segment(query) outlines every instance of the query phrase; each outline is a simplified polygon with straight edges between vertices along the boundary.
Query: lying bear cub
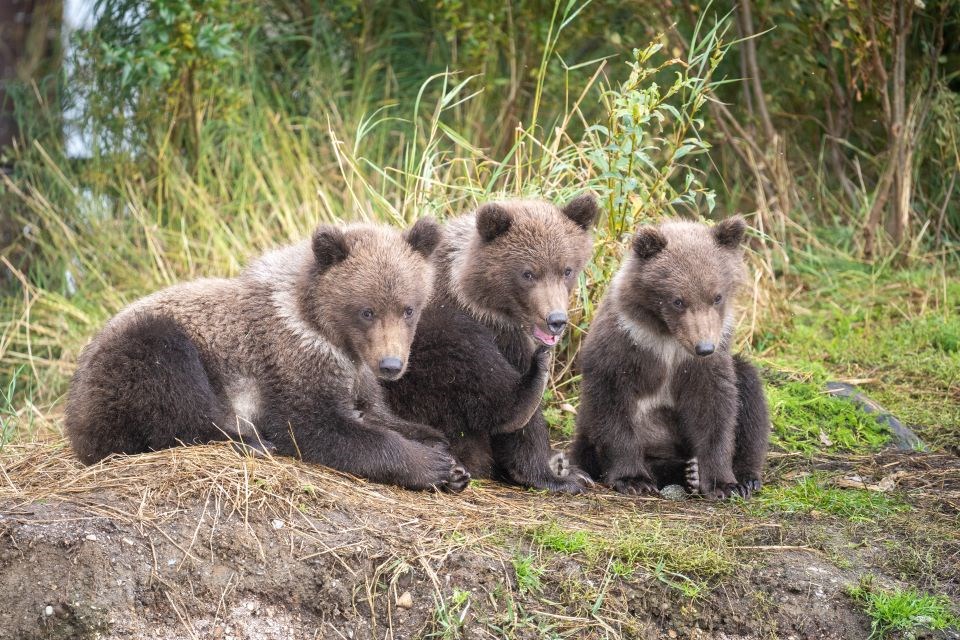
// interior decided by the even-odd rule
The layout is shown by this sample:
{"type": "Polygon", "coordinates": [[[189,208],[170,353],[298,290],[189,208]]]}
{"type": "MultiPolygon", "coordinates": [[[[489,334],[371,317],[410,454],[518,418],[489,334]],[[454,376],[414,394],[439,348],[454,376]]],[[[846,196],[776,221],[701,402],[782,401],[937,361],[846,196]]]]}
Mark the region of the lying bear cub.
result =
{"type": "Polygon", "coordinates": [[[228,439],[325,465],[377,481],[417,489],[436,487],[459,492],[468,484],[469,476],[448,451],[445,436],[432,428],[398,418],[388,409],[379,381],[398,379],[404,372],[419,317],[432,292],[433,268],[428,258],[439,241],[439,226],[424,218],[404,233],[376,226],[319,227],[310,240],[269,253],[233,279],[206,279],[171,287],[133,303],[114,317],[83,351],[71,385],[66,410],[66,430],[76,453],[83,463],[91,464],[113,453],[136,453],[186,444],[228,439]]]}
{"type": "Polygon", "coordinates": [[[657,227],[642,227],[634,237],[631,250],[605,296],[581,352],[583,379],[572,461],[594,477],[627,494],[653,494],[667,484],[686,483],[690,491],[721,499],[736,494],[746,497],[759,488],[768,445],[769,419],[762,387],[755,368],[729,351],[734,325],[732,301],[745,273],[741,247],[746,223],[738,216],[711,227],[691,222],[669,222],[657,227]]]}

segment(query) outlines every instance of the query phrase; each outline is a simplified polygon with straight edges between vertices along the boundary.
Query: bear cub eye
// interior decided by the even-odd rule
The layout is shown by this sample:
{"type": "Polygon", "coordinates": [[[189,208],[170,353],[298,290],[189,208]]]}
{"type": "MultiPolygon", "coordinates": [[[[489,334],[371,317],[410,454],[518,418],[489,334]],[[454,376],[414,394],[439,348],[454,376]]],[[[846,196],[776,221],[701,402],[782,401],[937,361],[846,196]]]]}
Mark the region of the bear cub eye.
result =
{"type": "Polygon", "coordinates": [[[524,279],[530,281],[534,280],[534,275],[532,271],[526,270],[528,271],[524,271],[522,275],[524,279]]]}
{"type": "Polygon", "coordinates": [[[406,306],[403,311],[403,316],[406,320],[407,319],[411,318],[414,312],[414,309],[410,306],[406,306]]]}
{"type": "Polygon", "coordinates": [[[722,294],[717,294],[714,299],[713,301],[714,305],[718,305],[722,302],[723,298],[722,294]]]}
{"type": "Polygon", "coordinates": [[[675,298],[672,303],[675,308],[679,309],[683,309],[684,307],[684,302],[682,298],[675,298]]]}
{"type": "Polygon", "coordinates": [[[564,271],[564,277],[568,278],[572,275],[573,271],[574,270],[570,267],[566,267],[564,271]]]}
{"type": "Polygon", "coordinates": [[[364,308],[360,313],[361,318],[367,321],[372,321],[374,318],[374,314],[373,310],[369,308],[364,308]]]}

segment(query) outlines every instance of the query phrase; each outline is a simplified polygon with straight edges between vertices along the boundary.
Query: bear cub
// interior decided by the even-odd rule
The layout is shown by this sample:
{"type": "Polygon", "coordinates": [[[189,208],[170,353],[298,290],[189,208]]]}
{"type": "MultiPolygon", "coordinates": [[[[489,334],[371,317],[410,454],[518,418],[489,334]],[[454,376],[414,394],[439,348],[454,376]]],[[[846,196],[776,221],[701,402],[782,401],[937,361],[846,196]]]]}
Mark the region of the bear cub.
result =
{"type": "Polygon", "coordinates": [[[723,499],[734,494],[746,497],[759,488],[768,445],[769,421],[763,389],[754,366],[730,352],[734,326],[732,300],[746,273],[741,247],[746,222],[737,215],[710,227],[697,223],[676,221],[637,230],[629,253],[606,294],[581,351],[582,387],[572,461],[600,481],[625,494],[657,494],[665,484],[686,484],[692,492],[723,499]]]}
{"type": "Polygon", "coordinates": [[[433,428],[398,418],[388,407],[379,381],[398,379],[404,372],[419,317],[432,292],[433,269],[428,258],[439,241],[439,225],[425,218],[403,233],[384,227],[361,225],[346,227],[320,226],[309,240],[268,253],[233,279],[204,279],[174,286],[135,302],[112,318],[81,354],[67,402],[65,428],[77,457],[88,465],[114,453],[133,454],[185,444],[237,439],[254,449],[275,451],[379,481],[416,489],[436,487],[457,491],[465,487],[470,477],[449,452],[444,436],[433,428]]]}
{"type": "Polygon", "coordinates": [[[438,271],[435,298],[425,310],[412,349],[409,372],[399,381],[386,383],[390,403],[400,416],[436,427],[448,438],[453,453],[472,475],[546,490],[578,493],[590,479],[569,466],[565,457],[550,447],[548,427],[541,410],[542,395],[549,375],[549,349],[558,343],[567,326],[569,298],[580,273],[592,253],[592,228],[599,212],[594,196],[585,193],[562,206],[539,200],[508,200],[483,204],[477,210],[447,222],[440,245],[431,259],[438,271]]]}

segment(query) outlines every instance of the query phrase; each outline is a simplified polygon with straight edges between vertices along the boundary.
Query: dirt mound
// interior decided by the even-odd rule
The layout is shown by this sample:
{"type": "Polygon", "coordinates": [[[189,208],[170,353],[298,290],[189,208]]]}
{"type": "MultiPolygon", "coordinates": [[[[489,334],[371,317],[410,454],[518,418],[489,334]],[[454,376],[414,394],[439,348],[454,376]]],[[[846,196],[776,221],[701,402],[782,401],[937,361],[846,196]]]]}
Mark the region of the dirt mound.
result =
{"type": "Polygon", "coordinates": [[[417,493],[372,484],[290,460],[241,458],[227,446],[191,447],[114,460],[89,468],[79,466],[61,441],[6,448],[0,454],[0,637],[7,638],[540,638],[545,637],[864,638],[871,634],[871,619],[847,590],[869,573],[874,584],[892,588],[910,586],[960,597],[960,461],[949,456],[892,454],[852,460],[810,460],[781,455],[773,466],[776,482],[790,487],[799,473],[876,485],[900,470],[891,493],[899,506],[885,518],[853,517],[815,510],[783,512],[759,500],[745,504],[629,499],[598,490],[579,497],[554,496],[479,482],[460,495],[417,493]]]}

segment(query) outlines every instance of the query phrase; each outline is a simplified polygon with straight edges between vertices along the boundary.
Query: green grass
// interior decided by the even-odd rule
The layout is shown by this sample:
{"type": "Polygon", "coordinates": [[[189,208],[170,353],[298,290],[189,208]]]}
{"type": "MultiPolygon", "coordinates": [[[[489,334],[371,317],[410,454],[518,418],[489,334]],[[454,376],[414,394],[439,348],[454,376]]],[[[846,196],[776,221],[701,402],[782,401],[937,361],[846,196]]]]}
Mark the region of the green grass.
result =
{"type": "Polygon", "coordinates": [[[433,624],[433,629],[425,638],[437,638],[443,640],[457,640],[463,637],[463,628],[470,605],[470,592],[458,589],[454,589],[448,600],[438,596],[435,601],[433,624]]]}
{"type": "Polygon", "coordinates": [[[589,551],[596,551],[596,542],[587,531],[564,529],[554,521],[544,526],[534,529],[531,536],[533,543],[555,552],[566,554],[571,554],[589,551]]]}
{"type": "Polygon", "coordinates": [[[32,431],[33,412],[31,410],[30,393],[20,395],[23,396],[22,404],[16,403],[17,397],[17,386],[25,367],[21,365],[10,377],[4,386],[0,388],[0,450],[20,432],[28,433],[32,431]]]}
{"type": "Polygon", "coordinates": [[[880,519],[909,509],[908,505],[898,498],[884,493],[862,489],[828,487],[829,478],[819,475],[812,475],[800,479],[795,484],[782,484],[768,485],[750,501],[743,503],[748,512],[755,516],[794,514],[815,515],[823,514],[832,516],[853,522],[874,522],[880,519]]]}
{"type": "Polygon", "coordinates": [[[950,600],[946,596],[925,594],[912,589],[888,591],[876,588],[869,577],[848,590],[850,595],[861,604],[870,618],[872,631],[870,638],[882,638],[894,631],[903,632],[906,637],[914,637],[912,632],[926,630],[940,630],[959,627],[960,621],[952,612],[950,600]]]}
{"type": "Polygon", "coordinates": [[[666,523],[658,519],[642,517],[613,522],[607,531],[601,532],[567,528],[554,521],[533,529],[528,533],[533,543],[543,549],[562,554],[583,556],[592,566],[607,565],[614,576],[626,578],[641,570],[690,597],[696,597],[708,590],[710,582],[730,574],[735,564],[734,555],[727,539],[720,533],[712,529],[693,524],[666,523]]]}
{"type": "Polygon", "coordinates": [[[512,560],[514,570],[518,589],[521,593],[535,593],[542,590],[542,585],[541,578],[545,570],[542,566],[539,565],[535,556],[528,554],[516,554],[512,560]]]}
{"type": "Polygon", "coordinates": [[[795,450],[868,450],[882,444],[883,429],[879,429],[861,412],[844,408],[844,401],[817,397],[817,392],[827,380],[850,380],[930,444],[956,448],[960,442],[960,347],[960,283],[954,263],[932,260],[901,269],[882,264],[869,266],[825,250],[818,254],[798,253],[793,260],[794,275],[782,281],[785,298],[759,323],[762,328],[754,338],[754,347],[763,366],[790,380],[787,384],[772,384],[768,387],[778,443],[795,450]],[[819,439],[821,427],[832,445],[823,445],[819,439]]]}

